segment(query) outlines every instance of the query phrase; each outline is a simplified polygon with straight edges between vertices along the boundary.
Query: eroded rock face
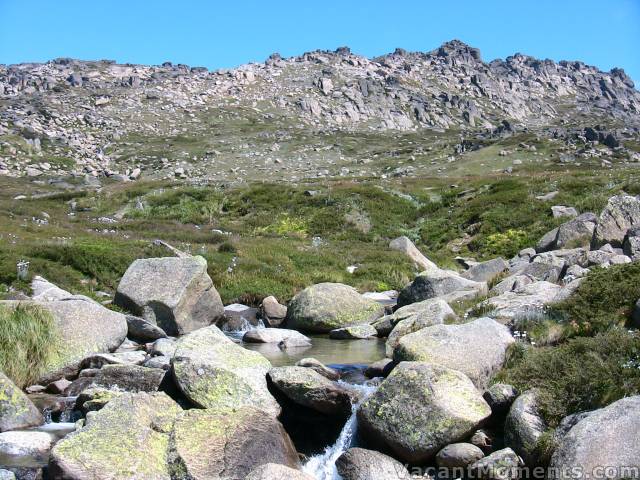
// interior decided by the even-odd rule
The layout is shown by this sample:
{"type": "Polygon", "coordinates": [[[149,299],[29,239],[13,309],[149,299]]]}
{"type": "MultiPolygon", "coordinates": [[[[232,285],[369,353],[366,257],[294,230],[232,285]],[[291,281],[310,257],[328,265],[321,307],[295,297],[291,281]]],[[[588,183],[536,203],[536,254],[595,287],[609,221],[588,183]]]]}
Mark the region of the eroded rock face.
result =
{"type": "Polygon", "coordinates": [[[593,240],[593,246],[597,248],[608,243],[615,247],[622,247],[625,236],[628,230],[636,226],[640,226],[640,198],[629,195],[619,195],[610,197],[606,206],[601,213],[598,221],[598,225],[594,233],[593,240]]]}
{"type": "Polygon", "coordinates": [[[351,411],[351,396],[347,390],[310,368],[295,366],[274,367],[269,371],[268,375],[273,385],[294,403],[307,407],[327,415],[335,415],[347,418],[351,411]]]}
{"type": "Polygon", "coordinates": [[[224,479],[243,480],[256,468],[269,463],[284,465],[294,469],[300,466],[295,448],[281,424],[271,415],[263,411],[249,407],[242,407],[234,411],[225,409],[191,410],[183,412],[176,420],[172,436],[172,455],[175,459],[174,469],[182,473],[184,477],[194,480],[224,479]]]}
{"type": "Polygon", "coordinates": [[[389,317],[392,327],[385,346],[387,356],[392,358],[395,347],[404,336],[422,329],[423,328],[443,323],[450,320],[454,320],[458,317],[448,304],[448,303],[441,299],[431,299],[411,304],[400,308],[389,317]]]}
{"type": "Polygon", "coordinates": [[[0,432],[35,426],[43,424],[44,420],[40,412],[29,399],[10,379],[0,372],[0,432]]]}
{"type": "Polygon", "coordinates": [[[251,406],[263,409],[277,416],[280,412],[280,407],[267,390],[266,375],[271,367],[270,362],[259,353],[247,350],[234,343],[215,326],[210,326],[191,333],[183,337],[177,342],[176,349],[172,362],[175,381],[182,392],[196,405],[203,408],[239,408],[243,406],[251,406]]]}
{"type": "Polygon", "coordinates": [[[168,335],[182,335],[212,324],[223,315],[224,309],[220,297],[207,273],[207,264],[205,259],[198,256],[192,257],[172,257],[139,259],[133,262],[125,273],[120,282],[113,302],[163,329],[168,335]]]}
{"type": "Polygon", "coordinates": [[[440,365],[458,370],[466,375],[480,388],[484,388],[488,383],[490,379],[503,365],[507,348],[515,341],[508,328],[489,318],[481,318],[468,323],[459,325],[439,325],[428,327],[403,337],[394,351],[394,360],[398,362],[405,361],[417,361],[440,365]]]}
{"type": "Polygon", "coordinates": [[[464,439],[476,430],[478,426],[490,416],[491,410],[468,377],[456,370],[420,362],[401,362],[391,373],[375,392],[362,404],[357,413],[359,431],[367,441],[393,452],[394,458],[411,463],[420,463],[428,461],[442,448],[451,443],[464,439]]]}
{"type": "Polygon", "coordinates": [[[584,473],[576,478],[586,478],[586,474],[594,474],[594,469],[600,466],[606,466],[610,469],[606,477],[616,479],[629,478],[630,472],[621,467],[637,466],[640,455],[640,437],[638,433],[640,429],[640,396],[634,396],[619,400],[604,408],[592,412],[573,426],[561,440],[552,457],[550,467],[559,471],[558,479],[570,479],[571,472],[566,469],[578,466],[584,473]]]}
{"type": "Polygon", "coordinates": [[[403,464],[392,458],[380,452],[355,447],[347,450],[336,460],[336,469],[343,480],[408,480],[412,477],[403,464]]]}
{"type": "Polygon", "coordinates": [[[325,333],[338,328],[372,322],[382,314],[384,308],[379,304],[365,298],[350,286],[336,283],[321,283],[306,288],[292,299],[288,307],[286,323],[287,327],[298,330],[319,333],[325,333]]]}
{"type": "Polygon", "coordinates": [[[182,409],[164,393],[126,393],[113,399],[103,408],[88,418],[85,427],[69,435],[55,445],[51,453],[49,468],[51,477],[56,480],[129,480],[133,478],[165,480],[171,480],[171,470],[167,461],[169,450],[169,440],[174,421],[182,409]]]}

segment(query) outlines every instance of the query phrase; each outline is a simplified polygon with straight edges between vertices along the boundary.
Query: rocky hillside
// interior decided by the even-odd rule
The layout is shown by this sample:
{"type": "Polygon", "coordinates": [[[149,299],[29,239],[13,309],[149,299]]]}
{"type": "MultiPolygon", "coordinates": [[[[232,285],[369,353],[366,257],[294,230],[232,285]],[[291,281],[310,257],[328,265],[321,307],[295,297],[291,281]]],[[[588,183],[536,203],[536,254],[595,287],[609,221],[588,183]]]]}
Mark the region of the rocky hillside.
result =
{"type": "Polygon", "coordinates": [[[421,173],[446,174],[459,159],[464,171],[466,153],[487,148],[506,137],[524,135],[548,149],[546,160],[567,163],[579,158],[638,161],[640,116],[640,93],[621,68],[606,73],[580,62],[541,60],[519,54],[485,64],[478,50],[455,39],[426,54],[401,50],[371,60],[355,54],[345,47],[332,52],[317,51],[286,59],[275,53],[262,64],[247,64],[232,70],[209,71],[205,68],[167,63],[160,66],[120,64],[107,60],[87,61],[59,58],[46,63],[0,66],[0,175],[86,174],[132,180],[141,177],[190,177],[214,180],[260,179],[297,180],[305,177],[410,175],[421,173]]]}

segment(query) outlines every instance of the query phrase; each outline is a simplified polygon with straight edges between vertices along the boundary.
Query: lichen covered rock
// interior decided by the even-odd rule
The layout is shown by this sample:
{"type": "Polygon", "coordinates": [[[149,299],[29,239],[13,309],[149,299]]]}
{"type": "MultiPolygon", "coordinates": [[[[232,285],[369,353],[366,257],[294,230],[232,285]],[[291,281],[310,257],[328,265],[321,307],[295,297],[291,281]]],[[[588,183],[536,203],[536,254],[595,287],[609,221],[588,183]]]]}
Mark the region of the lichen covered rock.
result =
{"type": "Polygon", "coordinates": [[[44,423],[44,419],[39,411],[29,399],[10,379],[0,372],[0,432],[40,425],[44,423]]]}

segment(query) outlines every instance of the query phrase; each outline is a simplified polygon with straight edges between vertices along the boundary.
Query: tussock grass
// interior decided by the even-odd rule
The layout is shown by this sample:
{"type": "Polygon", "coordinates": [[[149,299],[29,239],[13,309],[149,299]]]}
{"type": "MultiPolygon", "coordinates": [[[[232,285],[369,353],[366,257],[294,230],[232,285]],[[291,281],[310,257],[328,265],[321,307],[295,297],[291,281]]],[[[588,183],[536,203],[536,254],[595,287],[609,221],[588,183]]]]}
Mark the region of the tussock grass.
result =
{"type": "Polygon", "coordinates": [[[56,327],[52,315],[41,307],[32,305],[18,304],[14,306],[0,305],[0,369],[21,388],[29,385],[36,381],[43,372],[43,368],[52,357],[56,355],[56,327]]]}

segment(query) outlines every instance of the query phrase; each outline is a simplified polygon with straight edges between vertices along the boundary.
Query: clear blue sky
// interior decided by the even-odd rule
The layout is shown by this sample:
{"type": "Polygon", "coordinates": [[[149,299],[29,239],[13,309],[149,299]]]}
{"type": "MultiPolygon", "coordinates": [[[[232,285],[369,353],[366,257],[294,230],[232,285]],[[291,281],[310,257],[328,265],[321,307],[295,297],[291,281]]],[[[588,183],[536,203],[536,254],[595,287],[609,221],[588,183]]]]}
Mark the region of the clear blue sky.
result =
{"type": "Polygon", "coordinates": [[[347,44],[357,53],[373,57],[399,48],[428,51],[448,40],[458,38],[480,49],[485,61],[519,52],[543,58],[581,60],[605,70],[619,65],[640,85],[640,0],[443,0],[439,1],[399,0],[336,1],[332,0],[243,0],[218,1],[190,0],[127,0],[0,0],[0,64],[47,60],[62,56],[86,59],[108,58],[123,62],[157,64],[168,61],[212,68],[229,67],[252,61],[262,61],[274,51],[289,56],[317,49],[332,49],[347,44]]]}

